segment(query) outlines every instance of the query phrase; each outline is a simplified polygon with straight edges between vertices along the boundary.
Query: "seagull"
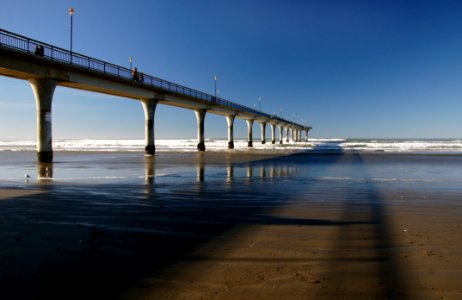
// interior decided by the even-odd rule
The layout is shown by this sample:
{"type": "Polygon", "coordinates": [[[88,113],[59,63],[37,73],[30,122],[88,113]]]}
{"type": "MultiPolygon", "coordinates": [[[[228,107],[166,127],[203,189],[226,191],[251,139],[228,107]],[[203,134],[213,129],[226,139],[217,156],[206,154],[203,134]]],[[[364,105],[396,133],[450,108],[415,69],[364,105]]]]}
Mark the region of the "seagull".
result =
{"type": "Polygon", "coordinates": [[[25,178],[30,178],[30,175],[26,173],[25,174],[25,178]]]}

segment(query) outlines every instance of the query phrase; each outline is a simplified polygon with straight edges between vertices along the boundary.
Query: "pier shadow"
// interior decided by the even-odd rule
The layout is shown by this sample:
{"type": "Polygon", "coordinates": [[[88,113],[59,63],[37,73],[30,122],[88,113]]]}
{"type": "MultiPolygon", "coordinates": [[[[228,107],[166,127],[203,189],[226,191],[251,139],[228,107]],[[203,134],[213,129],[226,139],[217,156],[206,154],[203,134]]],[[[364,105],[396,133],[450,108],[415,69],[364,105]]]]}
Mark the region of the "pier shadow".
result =
{"type": "Polygon", "coordinates": [[[409,282],[401,275],[404,268],[401,264],[395,250],[396,243],[393,239],[387,211],[386,199],[382,196],[368,171],[367,163],[362,155],[358,153],[343,154],[339,157],[331,156],[333,165],[346,158],[358,167],[357,175],[361,180],[351,183],[351,187],[347,187],[343,196],[343,210],[341,219],[344,223],[350,220],[359,221],[356,227],[337,226],[338,232],[331,252],[328,256],[327,263],[327,271],[323,275],[335,292],[327,294],[320,289],[317,294],[317,298],[333,297],[357,299],[406,299],[409,286],[409,282]],[[365,225],[358,225],[361,219],[365,225]]]}
{"type": "MultiPolygon", "coordinates": [[[[368,226],[373,233],[370,244],[375,255],[369,258],[377,262],[377,277],[384,288],[374,297],[380,299],[404,299],[398,291],[403,287],[398,267],[390,249],[393,244],[388,228],[384,202],[374,185],[368,185],[360,201],[361,209],[358,215],[358,202],[345,194],[344,212],[340,220],[281,217],[275,216],[272,212],[284,206],[299,192],[308,195],[314,183],[308,180],[290,189],[290,183],[304,177],[311,167],[316,167],[319,176],[328,173],[331,166],[348,161],[355,164],[365,164],[359,154],[346,155],[339,150],[334,153],[324,154],[300,154],[240,163],[212,164],[205,162],[203,154],[198,155],[190,180],[156,177],[156,159],[144,159],[144,185],[131,185],[57,186],[39,195],[18,197],[0,202],[2,231],[10,233],[1,237],[3,248],[0,263],[4,270],[0,277],[1,299],[58,299],[64,295],[68,299],[82,299],[89,295],[103,299],[114,299],[121,296],[127,289],[141,285],[144,278],[152,278],[190,255],[199,247],[224,236],[230,231],[243,230],[248,226],[259,225],[298,226],[325,226],[338,228],[338,235],[332,251],[341,254],[325,258],[329,270],[340,261],[350,261],[350,257],[341,255],[342,250],[352,246],[350,236],[357,226],[368,226]],[[221,173],[215,170],[208,175],[208,169],[222,169],[221,173]],[[278,184],[282,179],[288,184],[278,184]]],[[[51,172],[49,167],[39,167],[39,173],[51,172]]],[[[339,275],[327,272],[326,278],[339,275]]],[[[347,277],[351,275],[346,271],[341,276],[347,277]]],[[[369,178],[364,168],[363,178],[369,178]]]]}

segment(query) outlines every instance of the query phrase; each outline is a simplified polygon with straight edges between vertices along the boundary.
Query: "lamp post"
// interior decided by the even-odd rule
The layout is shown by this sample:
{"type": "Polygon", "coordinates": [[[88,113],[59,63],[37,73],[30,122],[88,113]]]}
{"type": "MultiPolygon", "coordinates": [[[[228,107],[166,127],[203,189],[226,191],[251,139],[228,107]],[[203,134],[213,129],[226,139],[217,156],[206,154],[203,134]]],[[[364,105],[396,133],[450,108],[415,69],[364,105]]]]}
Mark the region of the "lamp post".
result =
{"type": "Polygon", "coordinates": [[[214,75],[215,90],[215,98],[217,98],[217,93],[218,95],[217,88],[217,82],[218,78],[217,75],[214,75]]]}
{"type": "Polygon", "coordinates": [[[258,98],[259,104],[259,109],[261,113],[261,97],[258,98]]]}
{"type": "Polygon", "coordinates": [[[132,69],[132,62],[133,60],[131,56],[129,58],[130,68],[130,72],[132,69]]]}
{"type": "Polygon", "coordinates": [[[73,48],[73,16],[75,11],[72,7],[69,9],[70,21],[70,50],[72,56],[73,48]]]}

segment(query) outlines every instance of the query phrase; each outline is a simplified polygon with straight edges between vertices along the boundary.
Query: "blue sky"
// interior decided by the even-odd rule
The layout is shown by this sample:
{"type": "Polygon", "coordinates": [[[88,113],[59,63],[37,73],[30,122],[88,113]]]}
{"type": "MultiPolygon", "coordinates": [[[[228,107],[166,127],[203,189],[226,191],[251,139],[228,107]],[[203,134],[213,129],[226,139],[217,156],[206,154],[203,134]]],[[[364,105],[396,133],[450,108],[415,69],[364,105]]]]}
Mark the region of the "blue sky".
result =
{"type": "MultiPolygon", "coordinates": [[[[69,49],[70,24],[69,7],[75,7],[73,51],[128,67],[130,55],[142,72],[214,94],[214,74],[218,75],[218,89],[222,97],[252,107],[262,98],[262,110],[272,114],[282,112],[283,117],[314,126],[310,136],[323,138],[462,138],[462,1],[333,1],[216,0],[212,1],[172,0],[130,1],[52,0],[34,1],[17,0],[1,3],[0,28],[69,49]]],[[[58,87],[53,101],[53,135],[55,139],[76,138],[144,138],[144,118],[142,108],[137,101],[58,87]]],[[[35,104],[31,88],[27,82],[0,76],[0,139],[36,139],[36,121],[35,104]]],[[[156,138],[196,137],[196,126],[194,112],[161,104],[156,111],[156,138]]],[[[209,113],[206,117],[206,138],[226,137],[226,119],[209,113]]],[[[235,137],[246,137],[245,121],[235,120],[235,137]]],[[[254,138],[259,137],[259,129],[255,123],[254,138]]]]}

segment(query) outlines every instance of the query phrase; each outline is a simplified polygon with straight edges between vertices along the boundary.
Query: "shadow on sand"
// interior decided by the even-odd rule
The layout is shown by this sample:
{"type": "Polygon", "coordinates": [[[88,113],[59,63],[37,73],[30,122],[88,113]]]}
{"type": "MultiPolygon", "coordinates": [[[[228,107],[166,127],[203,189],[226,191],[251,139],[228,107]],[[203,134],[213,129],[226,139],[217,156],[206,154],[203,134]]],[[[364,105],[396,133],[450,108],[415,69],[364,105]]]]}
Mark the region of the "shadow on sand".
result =
{"type": "MultiPolygon", "coordinates": [[[[370,251],[377,267],[376,278],[382,288],[374,297],[380,299],[401,299],[402,282],[396,260],[391,251],[393,244],[388,228],[384,202],[372,183],[362,188],[362,195],[359,199],[349,195],[350,190],[345,190],[342,220],[292,218],[270,216],[270,212],[282,206],[296,194],[310,195],[310,180],[297,185],[292,182],[302,180],[313,166],[317,166],[319,175],[328,174],[331,166],[341,163],[363,166],[361,176],[368,178],[367,169],[360,154],[343,154],[340,148],[328,154],[301,154],[243,163],[206,164],[203,160],[204,154],[198,154],[194,163],[196,170],[195,180],[156,175],[157,169],[155,159],[145,158],[145,185],[128,184],[120,185],[88,185],[84,186],[60,184],[47,181],[42,184],[43,194],[5,199],[0,202],[0,223],[2,248],[0,254],[0,299],[83,299],[89,297],[104,299],[114,299],[122,295],[129,288],[140,285],[143,278],[155,276],[168,266],[190,255],[196,248],[238,228],[243,231],[247,225],[328,226],[339,228],[332,254],[325,263],[332,264],[325,276],[340,276],[334,272],[343,272],[344,282],[339,282],[339,296],[341,296],[343,284],[348,284],[348,276],[354,276],[355,271],[333,267],[340,261],[350,260],[344,249],[355,248],[357,226],[368,227],[370,251]],[[207,176],[207,169],[213,169],[212,176],[207,176]]],[[[53,165],[39,166],[38,171],[45,179],[52,179],[53,165]]]]}

